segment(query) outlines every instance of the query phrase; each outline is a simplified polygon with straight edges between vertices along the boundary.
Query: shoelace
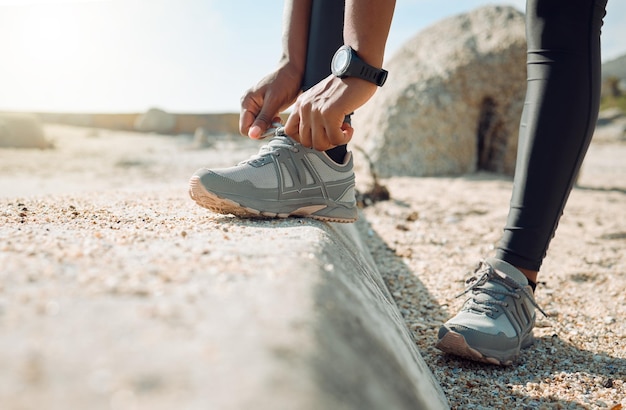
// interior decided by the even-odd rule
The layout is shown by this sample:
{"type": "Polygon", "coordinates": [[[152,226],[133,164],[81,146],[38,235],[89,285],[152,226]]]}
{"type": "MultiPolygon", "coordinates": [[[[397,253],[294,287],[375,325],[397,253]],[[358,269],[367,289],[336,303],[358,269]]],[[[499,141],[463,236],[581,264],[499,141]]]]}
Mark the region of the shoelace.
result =
{"type": "Polygon", "coordinates": [[[277,121],[272,123],[270,127],[263,133],[261,134],[260,139],[264,139],[268,137],[276,135],[276,133],[279,129],[283,129],[283,124],[277,121]]]}
{"type": "Polygon", "coordinates": [[[475,273],[484,272],[479,278],[475,275],[465,281],[468,285],[464,291],[455,297],[459,298],[469,292],[475,293],[484,293],[494,298],[487,300],[480,300],[473,298],[469,309],[489,315],[493,314],[496,310],[496,305],[506,307],[507,303],[499,299],[498,295],[510,296],[516,299],[518,299],[524,296],[530,301],[532,305],[546,317],[548,316],[538,305],[526,289],[509,277],[503,275],[498,272],[489,264],[482,262],[480,266],[476,269],[475,273]],[[504,285],[505,289],[484,288],[483,285],[489,281],[493,281],[504,285]]]}
{"type": "Polygon", "coordinates": [[[239,165],[260,160],[265,155],[270,154],[279,155],[279,149],[284,148],[294,152],[298,152],[297,142],[285,134],[282,127],[282,124],[277,122],[272,124],[274,128],[274,137],[269,140],[268,144],[261,146],[258,153],[253,155],[249,158],[239,163],[239,165]]]}

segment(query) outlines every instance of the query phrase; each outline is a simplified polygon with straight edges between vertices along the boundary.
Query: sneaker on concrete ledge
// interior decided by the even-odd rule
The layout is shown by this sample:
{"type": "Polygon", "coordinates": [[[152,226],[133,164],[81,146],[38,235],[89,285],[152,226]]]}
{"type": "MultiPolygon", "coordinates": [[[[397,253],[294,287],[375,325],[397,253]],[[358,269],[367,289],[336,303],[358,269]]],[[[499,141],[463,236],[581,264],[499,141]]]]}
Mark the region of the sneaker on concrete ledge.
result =
{"type": "Polygon", "coordinates": [[[535,302],[532,289],[523,273],[508,263],[492,258],[482,263],[473,276],[467,281],[468,287],[459,296],[470,294],[459,313],[440,327],[436,347],[444,352],[480,362],[499,365],[510,365],[519,358],[520,350],[533,344],[533,329],[536,317],[535,307],[545,314],[535,302]]]}
{"type": "Polygon", "coordinates": [[[189,190],[191,198],[201,206],[221,214],[232,214],[242,217],[276,217],[285,218],[291,216],[307,217],[330,222],[354,222],[357,218],[357,210],[355,196],[355,180],[352,155],[348,152],[342,164],[335,163],[326,153],[305,147],[285,134],[283,128],[278,128],[274,136],[267,145],[262,146],[259,153],[233,167],[218,169],[200,169],[191,177],[189,190]]]}

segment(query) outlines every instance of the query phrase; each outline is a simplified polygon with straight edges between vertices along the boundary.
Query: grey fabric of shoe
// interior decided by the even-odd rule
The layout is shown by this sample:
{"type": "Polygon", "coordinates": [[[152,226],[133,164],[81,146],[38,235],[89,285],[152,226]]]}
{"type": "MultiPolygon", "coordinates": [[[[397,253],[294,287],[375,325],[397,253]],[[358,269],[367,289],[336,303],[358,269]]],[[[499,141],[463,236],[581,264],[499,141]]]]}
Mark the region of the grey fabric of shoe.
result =
{"type": "Polygon", "coordinates": [[[514,267],[506,262],[493,258],[485,261],[468,281],[468,288],[459,296],[470,294],[459,313],[449,320],[440,328],[436,347],[445,352],[473,360],[492,364],[509,365],[518,359],[521,349],[530,346],[533,341],[532,331],[536,320],[535,307],[544,313],[536,304],[532,290],[525,276],[514,267]]]}
{"type": "Polygon", "coordinates": [[[356,220],[358,213],[356,206],[352,155],[348,153],[342,164],[337,164],[324,153],[303,146],[285,134],[283,129],[279,128],[268,144],[261,147],[259,153],[233,167],[217,169],[204,168],[197,171],[190,181],[190,196],[200,205],[219,213],[230,214],[245,217],[278,217],[301,216],[327,221],[340,222],[352,222],[356,220]]]}

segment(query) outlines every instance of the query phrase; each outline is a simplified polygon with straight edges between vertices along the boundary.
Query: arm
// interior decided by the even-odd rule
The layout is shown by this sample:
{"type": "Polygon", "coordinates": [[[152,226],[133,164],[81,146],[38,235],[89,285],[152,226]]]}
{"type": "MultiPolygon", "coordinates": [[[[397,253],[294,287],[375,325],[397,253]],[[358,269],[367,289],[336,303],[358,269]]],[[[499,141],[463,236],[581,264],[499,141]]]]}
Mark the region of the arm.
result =
{"type": "MultiPolygon", "coordinates": [[[[345,116],[364,104],[372,97],[376,90],[377,86],[359,78],[348,78],[340,79],[331,75],[304,93],[300,95],[286,124],[286,133],[298,140],[304,145],[320,150],[325,150],[348,142],[352,136],[353,129],[343,122],[345,116]]],[[[351,46],[365,62],[376,67],[382,67],[384,52],[395,5],[395,0],[346,0],[344,27],[344,43],[351,46]]]]}
{"type": "Polygon", "coordinates": [[[306,61],[309,25],[312,0],[291,0],[285,2],[283,20],[283,29],[282,36],[283,54],[280,62],[289,62],[298,73],[301,79],[304,74],[306,61]]]}
{"type": "Polygon", "coordinates": [[[344,43],[351,46],[359,55],[364,61],[373,66],[381,68],[383,62],[384,52],[395,6],[395,0],[346,0],[346,7],[344,25],[344,43]]]}
{"type": "Polygon", "coordinates": [[[285,2],[283,17],[283,52],[277,69],[264,78],[255,86],[248,90],[241,100],[240,127],[240,132],[252,138],[258,138],[269,126],[276,115],[294,102],[299,93],[305,68],[311,5],[311,0],[290,0],[285,2]]]}

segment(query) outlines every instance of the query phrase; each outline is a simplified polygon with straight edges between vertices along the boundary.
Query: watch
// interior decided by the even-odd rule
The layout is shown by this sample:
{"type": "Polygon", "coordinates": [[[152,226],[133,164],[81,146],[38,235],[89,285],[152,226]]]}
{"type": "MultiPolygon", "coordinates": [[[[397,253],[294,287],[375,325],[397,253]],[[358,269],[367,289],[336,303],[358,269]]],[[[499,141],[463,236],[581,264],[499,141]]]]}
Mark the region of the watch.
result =
{"type": "Polygon", "coordinates": [[[334,75],[340,78],[351,77],[360,78],[373,83],[380,87],[384,84],[387,78],[388,72],[383,69],[376,68],[364,62],[349,45],[343,45],[334,54],[331,64],[331,70],[334,75]]]}

